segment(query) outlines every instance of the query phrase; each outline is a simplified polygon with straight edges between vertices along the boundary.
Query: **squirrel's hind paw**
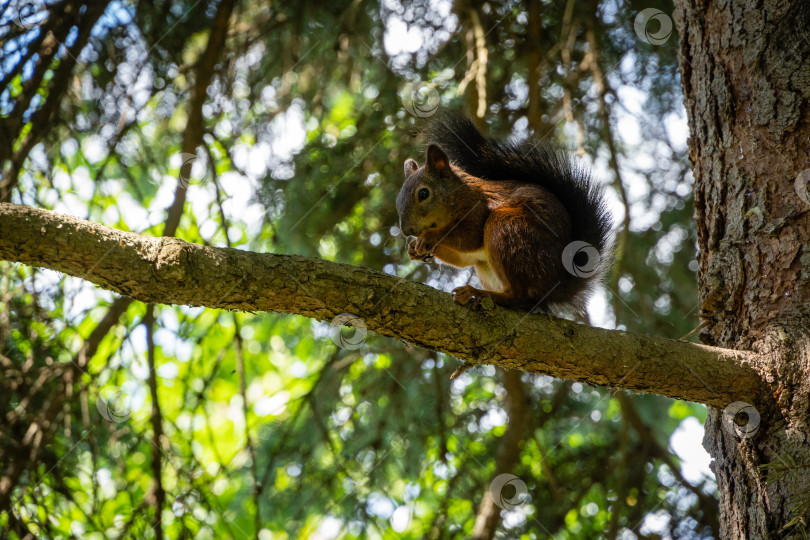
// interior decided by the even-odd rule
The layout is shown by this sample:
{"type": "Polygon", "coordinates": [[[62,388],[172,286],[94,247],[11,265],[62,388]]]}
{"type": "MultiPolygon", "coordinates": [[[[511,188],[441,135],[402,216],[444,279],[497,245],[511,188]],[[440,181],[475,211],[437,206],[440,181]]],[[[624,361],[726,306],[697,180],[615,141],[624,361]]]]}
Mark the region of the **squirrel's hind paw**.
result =
{"type": "Polygon", "coordinates": [[[491,292],[479,289],[469,285],[454,288],[453,293],[455,302],[461,305],[468,305],[473,310],[478,310],[482,308],[486,311],[492,311],[495,307],[495,303],[491,297],[491,292]]]}
{"type": "Polygon", "coordinates": [[[452,292],[454,296],[454,301],[461,305],[465,305],[469,303],[471,299],[475,299],[475,294],[479,290],[469,285],[459,287],[455,288],[452,292]]]}

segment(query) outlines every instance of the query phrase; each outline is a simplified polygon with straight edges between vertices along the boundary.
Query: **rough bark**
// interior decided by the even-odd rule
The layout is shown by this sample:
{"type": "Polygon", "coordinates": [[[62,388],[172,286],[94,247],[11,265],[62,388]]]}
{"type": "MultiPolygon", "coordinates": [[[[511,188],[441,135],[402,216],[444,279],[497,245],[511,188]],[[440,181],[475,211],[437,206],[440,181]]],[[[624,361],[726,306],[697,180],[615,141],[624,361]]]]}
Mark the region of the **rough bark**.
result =
{"type": "MultiPolygon", "coordinates": [[[[721,534],[724,538],[778,538],[803,536],[810,505],[810,442],[807,423],[810,404],[810,325],[807,314],[810,297],[810,200],[802,171],[810,168],[810,37],[810,5],[805,0],[765,2],[750,0],[717,1],[681,0],[673,13],[681,35],[680,63],[691,135],[690,154],[696,179],[695,202],[698,227],[701,316],[708,325],[701,336],[706,344],[759,351],[764,375],[773,388],[768,400],[757,407],[759,430],[743,440],[722,429],[723,419],[720,410],[710,410],[704,443],[711,455],[721,495],[720,510],[721,534]]],[[[758,419],[749,416],[748,423],[752,428],[758,419]]]]}
{"type": "Polygon", "coordinates": [[[443,352],[474,364],[491,364],[578,381],[657,394],[719,406],[744,398],[756,402],[767,391],[756,369],[756,356],[744,351],[725,350],[686,342],[593,328],[565,320],[502,309],[477,313],[454,303],[450,295],[420,284],[366,269],[306,257],[252,253],[234,249],[206,247],[171,238],[151,238],[40,209],[0,203],[0,258],[64,272],[141,301],[249,311],[273,311],[298,314],[329,321],[346,312],[360,318],[369,330],[443,352]]]}

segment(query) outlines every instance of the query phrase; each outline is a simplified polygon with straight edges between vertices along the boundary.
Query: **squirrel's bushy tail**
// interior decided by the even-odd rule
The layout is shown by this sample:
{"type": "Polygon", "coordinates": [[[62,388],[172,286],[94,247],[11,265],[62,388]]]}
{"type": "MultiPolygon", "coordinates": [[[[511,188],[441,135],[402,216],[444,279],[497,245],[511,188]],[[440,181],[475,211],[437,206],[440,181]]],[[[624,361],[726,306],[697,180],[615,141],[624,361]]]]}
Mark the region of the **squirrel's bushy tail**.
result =
{"type": "Polygon", "coordinates": [[[453,163],[470,175],[490,180],[513,180],[544,187],[557,197],[569,213],[572,223],[574,239],[584,241],[602,251],[610,248],[611,214],[607,208],[602,187],[592,181],[588,169],[574,163],[566,152],[546,142],[533,138],[520,141],[494,139],[481,134],[471,120],[460,113],[440,111],[426,127],[427,141],[438,145],[446,152],[453,163]]]}
{"type": "Polygon", "coordinates": [[[572,240],[595,247],[599,254],[598,268],[586,272],[585,280],[564,285],[565,293],[576,298],[565,298],[564,304],[571,302],[577,311],[583,311],[585,300],[593,284],[599,281],[612,262],[612,218],[605,201],[603,188],[592,180],[588,169],[573,162],[568,153],[552,144],[534,138],[518,141],[511,139],[500,140],[482,135],[470,119],[460,112],[441,110],[423,128],[428,143],[436,144],[444,150],[452,162],[468,174],[493,181],[511,180],[543,187],[557,197],[569,214],[572,226],[572,240]]]}

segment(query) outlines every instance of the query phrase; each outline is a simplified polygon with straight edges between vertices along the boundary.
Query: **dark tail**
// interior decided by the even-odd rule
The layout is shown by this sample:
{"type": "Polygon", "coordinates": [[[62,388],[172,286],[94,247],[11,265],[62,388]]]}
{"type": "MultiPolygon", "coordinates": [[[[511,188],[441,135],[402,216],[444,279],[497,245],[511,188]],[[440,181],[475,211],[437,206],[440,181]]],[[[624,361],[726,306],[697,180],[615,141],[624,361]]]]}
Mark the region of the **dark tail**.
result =
{"type": "Polygon", "coordinates": [[[565,151],[541,140],[532,138],[523,141],[499,140],[482,135],[470,119],[459,112],[445,111],[438,112],[424,128],[428,143],[437,144],[445,151],[452,162],[470,175],[492,180],[512,180],[542,186],[557,197],[569,213],[572,224],[573,239],[586,242],[597,249],[605,261],[610,259],[612,218],[605,201],[602,187],[593,182],[587,169],[574,163],[565,151]]]}

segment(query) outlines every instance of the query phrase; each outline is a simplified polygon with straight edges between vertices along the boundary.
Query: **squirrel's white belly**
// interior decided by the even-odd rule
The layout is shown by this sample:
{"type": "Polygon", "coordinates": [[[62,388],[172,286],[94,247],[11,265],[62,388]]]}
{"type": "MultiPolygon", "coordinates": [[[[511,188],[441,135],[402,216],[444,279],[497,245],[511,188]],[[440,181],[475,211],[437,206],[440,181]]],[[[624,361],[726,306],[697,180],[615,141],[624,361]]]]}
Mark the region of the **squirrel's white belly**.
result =
{"type": "Polygon", "coordinates": [[[480,250],[469,252],[458,252],[458,257],[462,267],[476,266],[482,263],[488,264],[485,248],[478,249],[480,250]]]}
{"type": "Polygon", "coordinates": [[[489,290],[495,292],[503,292],[504,289],[501,281],[495,273],[488,260],[485,249],[482,248],[473,252],[456,252],[456,259],[452,264],[458,267],[465,267],[474,266],[481,285],[485,290],[489,290]]]}
{"type": "Polygon", "coordinates": [[[464,254],[466,259],[470,261],[468,265],[475,266],[478,278],[483,288],[495,292],[503,292],[503,284],[492,268],[487,257],[486,251],[483,248],[474,252],[464,254]]]}

